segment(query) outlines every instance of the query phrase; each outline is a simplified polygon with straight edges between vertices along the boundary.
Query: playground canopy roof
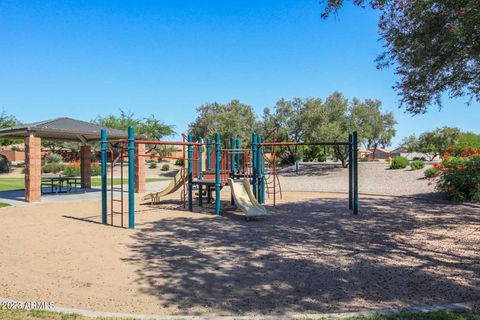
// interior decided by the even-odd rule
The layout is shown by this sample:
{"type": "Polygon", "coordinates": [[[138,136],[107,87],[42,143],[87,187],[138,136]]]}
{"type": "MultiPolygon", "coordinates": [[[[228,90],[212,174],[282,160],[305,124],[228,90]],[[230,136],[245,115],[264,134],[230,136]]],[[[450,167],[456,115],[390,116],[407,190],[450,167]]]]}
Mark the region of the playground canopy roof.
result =
{"type": "MultiPolygon", "coordinates": [[[[91,123],[66,117],[52,119],[28,124],[23,124],[9,128],[0,129],[0,138],[18,138],[22,139],[31,135],[49,140],[67,141],[87,143],[100,140],[101,131],[102,127],[91,123]]],[[[127,139],[128,135],[127,131],[109,128],[107,128],[107,136],[109,140],[127,139]]],[[[144,138],[140,135],[136,135],[136,139],[144,138]]]]}

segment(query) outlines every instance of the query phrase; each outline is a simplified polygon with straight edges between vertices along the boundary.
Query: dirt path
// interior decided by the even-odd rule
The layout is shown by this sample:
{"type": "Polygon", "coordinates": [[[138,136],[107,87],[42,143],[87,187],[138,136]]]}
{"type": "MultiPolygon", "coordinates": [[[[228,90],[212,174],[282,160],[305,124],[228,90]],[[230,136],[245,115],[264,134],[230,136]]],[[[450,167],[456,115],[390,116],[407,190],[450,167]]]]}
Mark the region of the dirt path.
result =
{"type": "Polygon", "coordinates": [[[361,198],[361,215],[355,217],[347,210],[345,196],[310,193],[288,193],[282,203],[275,208],[269,208],[271,215],[265,221],[247,222],[231,211],[220,217],[182,211],[174,199],[160,209],[147,206],[139,206],[136,231],[98,225],[100,205],[98,201],[5,209],[0,210],[0,296],[21,300],[53,301],[56,305],[106,311],[160,314],[238,314],[351,311],[361,309],[467,301],[480,301],[480,209],[457,205],[434,204],[396,198],[361,198]]]}

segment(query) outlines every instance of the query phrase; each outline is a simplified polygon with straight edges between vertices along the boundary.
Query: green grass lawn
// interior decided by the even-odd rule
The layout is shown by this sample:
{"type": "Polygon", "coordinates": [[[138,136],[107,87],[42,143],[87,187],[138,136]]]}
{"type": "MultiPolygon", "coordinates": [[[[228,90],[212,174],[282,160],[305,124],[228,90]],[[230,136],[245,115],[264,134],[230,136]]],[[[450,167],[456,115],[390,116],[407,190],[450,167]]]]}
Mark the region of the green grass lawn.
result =
{"type": "Polygon", "coordinates": [[[11,206],[12,205],[5,203],[1,203],[0,201],[0,208],[7,207],[11,206]]]}
{"type": "MultiPolygon", "coordinates": [[[[23,190],[25,189],[24,178],[18,177],[20,178],[0,178],[0,191],[4,191],[23,190]]],[[[101,186],[101,181],[100,177],[92,177],[92,187],[97,187],[101,186]]],[[[148,182],[152,182],[166,180],[170,180],[170,178],[147,178],[146,181],[148,182]]],[[[114,179],[114,184],[116,185],[120,184],[120,179],[114,179]]],[[[128,179],[124,179],[124,183],[128,183],[128,179]]],[[[110,179],[108,179],[108,183],[110,184],[110,179]]]]}
{"type": "MultiPolygon", "coordinates": [[[[480,320],[480,311],[476,310],[476,311],[463,312],[441,311],[426,313],[402,313],[391,315],[373,315],[361,317],[349,318],[318,318],[318,320],[332,320],[336,319],[349,320],[480,320]]],[[[74,314],[66,314],[44,311],[17,309],[6,309],[0,307],[0,320],[7,319],[21,320],[40,319],[68,320],[72,320],[107,319],[105,318],[92,318],[74,314]]],[[[120,320],[120,318],[107,318],[110,319],[116,319],[120,320]]],[[[178,319],[182,319],[180,316],[178,319]]]]}

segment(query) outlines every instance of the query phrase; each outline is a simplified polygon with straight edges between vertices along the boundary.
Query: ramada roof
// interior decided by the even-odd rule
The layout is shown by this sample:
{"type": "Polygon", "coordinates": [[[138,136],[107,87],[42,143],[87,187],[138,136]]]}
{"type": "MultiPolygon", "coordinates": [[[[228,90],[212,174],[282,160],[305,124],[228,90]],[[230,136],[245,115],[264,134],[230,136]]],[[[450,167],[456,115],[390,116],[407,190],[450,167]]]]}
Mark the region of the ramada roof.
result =
{"type": "MultiPolygon", "coordinates": [[[[22,124],[9,128],[0,129],[0,138],[24,138],[32,135],[49,140],[87,142],[100,140],[101,131],[102,127],[89,122],[74,119],[66,117],[61,117],[57,118],[28,124],[22,124]]],[[[126,139],[129,134],[125,131],[111,128],[107,128],[107,139],[110,140],[126,139]]],[[[136,138],[141,138],[141,136],[137,136],[136,138]]]]}

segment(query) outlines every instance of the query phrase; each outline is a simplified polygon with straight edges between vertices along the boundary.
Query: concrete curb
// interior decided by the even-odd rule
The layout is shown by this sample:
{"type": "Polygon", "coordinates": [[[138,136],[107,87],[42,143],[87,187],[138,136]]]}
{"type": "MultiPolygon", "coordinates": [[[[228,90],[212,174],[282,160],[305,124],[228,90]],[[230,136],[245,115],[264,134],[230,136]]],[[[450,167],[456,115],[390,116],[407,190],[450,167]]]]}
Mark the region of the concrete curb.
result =
{"type": "MultiPolygon", "coordinates": [[[[47,311],[68,314],[76,314],[94,318],[98,317],[107,318],[122,318],[148,320],[178,320],[182,319],[189,320],[245,320],[249,319],[258,320],[274,320],[309,319],[334,318],[347,318],[374,315],[390,315],[400,313],[425,313],[443,310],[454,311],[465,311],[472,310],[475,305],[474,303],[467,302],[465,303],[455,303],[430,306],[416,306],[401,308],[393,308],[374,310],[368,310],[355,312],[337,313],[302,314],[266,315],[238,316],[224,316],[220,315],[202,316],[194,316],[184,315],[171,316],[149,315],[122,313],[95,311],[81,309],[60,307],[48,308],[21,308],[27,310],[32,310],[47,311]]],[[[9,305],[19,309],[22,306],[28,305],[30,303],[4,298],[0,298],[0,305],[7,309],[9,305]]]]}

